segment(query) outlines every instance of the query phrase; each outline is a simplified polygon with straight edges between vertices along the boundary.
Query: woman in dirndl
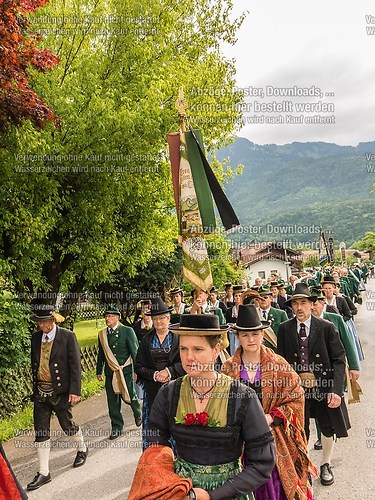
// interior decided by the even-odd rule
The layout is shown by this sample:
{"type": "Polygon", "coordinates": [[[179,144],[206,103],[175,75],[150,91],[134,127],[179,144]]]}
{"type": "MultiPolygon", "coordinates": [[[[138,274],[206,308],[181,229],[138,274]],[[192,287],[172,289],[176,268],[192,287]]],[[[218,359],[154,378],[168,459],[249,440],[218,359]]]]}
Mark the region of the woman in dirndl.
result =
{"type": "Polygon", "coordinates": [[[149,418],[148,428],[150,432],[149,441],[153,444],[142,455],[138,465],[128,500],[153,499],[162,498],[207,500],[232,499],[253,499],[252,491],[268,481],[275,464],[275,454],[273,437],[256,394],[252,389],[226,375],[215,371],[215,363],[220,351],[222,333],[226,333],[228,326],[220,327],[218,317],[214,315],[181,315],[179,325],[171,325],[170,330],[179,335],[181,363],[187,374],[163,386],[157,394],[149,418]],[[175,458],[169,444],[171,436],[174,440],[176,453],[175,458]]]}
{"type": "MultiPolygon", "coordinates": [[[[252,388],[256,393],[262,405],[265,417],[271,429],[275,441],[276,453],[276,465],[272,472],[270,480],[254,491],[255,500],[300,500],[313,499],[311,479],[317,476],[317,470],[310,460],[304,426],[304,391],[300,384],[299,377],[286,360],[263,345],[263,332],[271,324],[267,321],[261,321],[254,305],[240,305],[236,324],[232,327],[237,333],[240,345],[235,354],[225,362],[222,371],[252,388]]],[[[246,466],[246,455],[244,458],[246,466]]]]}

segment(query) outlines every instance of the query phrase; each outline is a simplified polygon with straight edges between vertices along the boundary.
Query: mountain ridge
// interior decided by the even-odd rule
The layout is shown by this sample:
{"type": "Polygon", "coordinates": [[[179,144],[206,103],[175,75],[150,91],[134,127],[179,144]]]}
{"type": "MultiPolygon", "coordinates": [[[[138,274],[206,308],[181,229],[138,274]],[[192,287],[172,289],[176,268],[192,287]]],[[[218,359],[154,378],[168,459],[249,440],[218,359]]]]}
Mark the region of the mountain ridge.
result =
{"type": "MultiPolygon", "coordinates": [[[[371,191],[374,187],[375,174],[368,171],[369,162],[366,154],[375,154],[375,141],[361,142],[356,146],[343,146],[321,141],[315,142],[294,142],[283,145],[270,144],[258,145],[245,138],[237,138],[233,143],[217,152],[217,158],[221,161],[228,157],[232,167],[240,163],[244,165],[243,173],[226,186],[226,192],[240,220],[242,225],[258,225],[266,227],[270,224],[285,226],[315,224],[334,234],[335,240],[345,241],[349,245],[362,238],[365,232],[373,230],[375,226],[374,195],[371,191]]],[[[255,236],[260,242],[270,238],[269,230],[255,236]]],[[[231,235],[231,239],[244,241],[245,234],[236,232],[231,235]]],[[[296,242],[310,241],[305,234],[294,235],[296,242]]]]}

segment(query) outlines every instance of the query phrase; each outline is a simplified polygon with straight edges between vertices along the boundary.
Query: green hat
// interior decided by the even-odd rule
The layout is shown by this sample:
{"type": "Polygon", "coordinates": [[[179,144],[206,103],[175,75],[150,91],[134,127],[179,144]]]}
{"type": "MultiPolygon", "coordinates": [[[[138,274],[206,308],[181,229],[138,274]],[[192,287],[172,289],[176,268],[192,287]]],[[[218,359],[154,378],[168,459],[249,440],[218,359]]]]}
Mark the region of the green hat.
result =
{"type": "Polygon", "coordinates": [[[259,287],[258,290],[257,290],[261,297],[262,296],[273,295],[270,289],[267,285],[263,285],[259,287]]]}
{"type": "Polygon", "coordinates": [[[112,304],[110,306],[109,304],[103,315],[104,317],[108,314],[113,314],[118,315],[121,319],[121,313],[117,306],[116,306],[112,304]]]}
{"type": "Polygon", "coordinates": [[[316,299],[320,300],[325,299],[325,295],[323,293],[321,288],[319,287],[314,287],[314,286],[309,288],[311,295],[311,296],[316,297],[316,299]]]}

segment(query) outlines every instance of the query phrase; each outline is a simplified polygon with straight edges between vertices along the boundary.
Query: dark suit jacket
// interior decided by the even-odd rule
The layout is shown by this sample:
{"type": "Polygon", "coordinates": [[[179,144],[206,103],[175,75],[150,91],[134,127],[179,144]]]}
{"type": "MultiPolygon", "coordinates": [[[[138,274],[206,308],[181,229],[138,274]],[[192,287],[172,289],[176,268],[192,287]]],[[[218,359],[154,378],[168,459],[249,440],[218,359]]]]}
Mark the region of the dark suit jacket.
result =
{"type": "MultiPolygon", "coordinates": [[[[54,339],[49,363],[54,393],[55,395],[64,394],[70,394],[81,395],[81,366],[80,349],[75,334],[70,330],[56,326],[56,335],[54,339]]],[[[41,343],[43,332],[39,331],[33,333],[31,341],[31,356],[33,380],[33,395],[37,394],[37,378],[40,360],[41,343]]]]}
{"type": "Polygon", "coordinates": [[[237,319],[238,318],[233,317],[232,312],[233,314],[233,308],[234,306],[228,308],[225,314],[225,319],[227,323],[236,323],[237,319]]]}
{"type": "MultiPolygon", "coordinates": [[[[318,383],[318,388],[321,393],[327,393],[332,392],[338,395],[342,396],[344,390],[346,357],[344,348],[342,344],[338,333],[334,326],[331,322],[311,316],[311,321],[309,337],[309,352],[310,364],[313,372],[318,383]]],[[[284,357],[292,366],[297,373],[301,372],[301,355],[297,330],[297,320],[294,318],[280,324],[277,339],[277,353],[284,357]]]]}
{"type": "MultiPolygon", "coordinates": [[[[325,394],[332,392],[342,397],[341,404],[338,408],[330,408],[324,405],[320,410],[324,419],[329,421],[332,426],[337,437],[347,437],[350,424],[347,410],[343,396],[345,377],[345,350],[342,344],[337,331],[333,324],[328,321],[312,316],[309,337],[309,351],[310,365],[318,384],[315,399],[325,400],[325,394]]],[[[297,327],[297,320],[294,318],[281,324],[279,328],[277,352],[287,360],[297,372],[300,372],[301,357],[297,327]]]]}
{"type": "Polygon", "coordinates": [[[352,316],[356,315],[358,311],[357,307],[355,305],[351,299],[347,295],[343,294],[340,295],[345,299],[349,308],[352,316]]]}
{"type": "MultiPolygon", "coordinates": [[[[153,376],[156,371],[156,366],[153,360],[151,352],[151,339],[156,330],[153,330],[144,336],[140,344],[137,355],[135,365],[135,371],[138,378],[138,382],[142,383],[147,394],[150,409],[160,388],[164,384],[154,381],[153,376]]],[[[174,334],[171,348],[166,366],[171,374],[171,378],[175,379],[185,374],[181,364],[179,352],[179,340],[178,335],[174,334]]]]}
{"type": "Polygon", "coordinates": [[[280,309],[284,310],[286,313],[289,319],[293,318],[294,315],[292,310],[290,306],[285,306],[285,302],[290,298],[287,294],[285,297],[278,295],[278,302],[280,309]]]}
{"type": "Polygon", "coordinates": [[[343,297],[336,296],[336,300],[337,308],[342,317],[343,317],[344,321],[347,321],[352,318],[352,315],[349,307],[347,302],[346,301],[343,297]]]}

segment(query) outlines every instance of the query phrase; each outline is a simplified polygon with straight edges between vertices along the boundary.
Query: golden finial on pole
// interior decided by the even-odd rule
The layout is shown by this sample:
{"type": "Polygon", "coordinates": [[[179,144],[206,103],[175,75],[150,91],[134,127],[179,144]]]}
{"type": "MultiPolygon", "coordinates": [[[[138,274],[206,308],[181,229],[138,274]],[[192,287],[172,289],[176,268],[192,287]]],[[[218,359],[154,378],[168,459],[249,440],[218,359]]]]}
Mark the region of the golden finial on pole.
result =
{"type": "Polygon", "coordinates": [[[176,110],[177,108],[179,114],[181,131],[185,133],[185,125],[186,111],[188,107],[188,104],[184,96],[184,92],[182,87],[179,88],[178,98],[176,102],[176,110]]]}

